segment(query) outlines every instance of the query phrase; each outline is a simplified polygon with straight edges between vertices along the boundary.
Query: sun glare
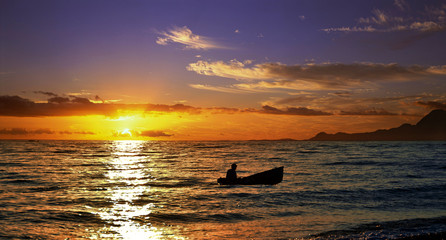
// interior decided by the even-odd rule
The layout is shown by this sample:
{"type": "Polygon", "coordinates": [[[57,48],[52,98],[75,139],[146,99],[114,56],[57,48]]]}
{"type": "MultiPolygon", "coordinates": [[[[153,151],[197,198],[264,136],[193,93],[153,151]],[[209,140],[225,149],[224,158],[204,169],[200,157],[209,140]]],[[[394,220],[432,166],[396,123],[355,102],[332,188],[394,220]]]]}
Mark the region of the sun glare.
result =
{"type": "Polygon", "coordinates": [[[123,136],[127,136],[132,137],[132,133],[131,133],[130,129],[127,128],[122,131],[121,132],[122,137],[123,136]]]}

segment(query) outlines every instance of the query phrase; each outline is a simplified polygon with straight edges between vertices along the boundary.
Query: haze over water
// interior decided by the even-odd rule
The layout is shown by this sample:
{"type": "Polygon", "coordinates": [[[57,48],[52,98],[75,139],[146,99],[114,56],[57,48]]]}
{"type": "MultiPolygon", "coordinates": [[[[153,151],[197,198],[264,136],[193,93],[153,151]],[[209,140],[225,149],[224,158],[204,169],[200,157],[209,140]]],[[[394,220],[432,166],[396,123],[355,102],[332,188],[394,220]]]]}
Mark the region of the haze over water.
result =
{"type": "Polygon", "coordinates": [[[66,238],[95,239],[214,239],[225,238],[234,239],[317,238],[326,239],[356,238],[385,239],[446,231],[446,171],[446,142],[317,142],[273,141],[195,142],[113,141],[0,141],[0,239],[62,239],[66,238]],[[238,175],[245,176],[279,166],[285,166],[283,183],[272,186],[220,186],[215,183],[235,161],[238,165],[238,175]]]}

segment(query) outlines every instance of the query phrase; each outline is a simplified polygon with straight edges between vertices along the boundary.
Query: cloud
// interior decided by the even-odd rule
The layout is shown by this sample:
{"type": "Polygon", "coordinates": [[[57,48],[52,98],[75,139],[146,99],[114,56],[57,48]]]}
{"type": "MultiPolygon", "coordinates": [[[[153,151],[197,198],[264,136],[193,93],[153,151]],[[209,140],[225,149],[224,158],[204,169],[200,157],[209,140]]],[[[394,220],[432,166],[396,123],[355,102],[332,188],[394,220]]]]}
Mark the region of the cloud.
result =
{"type": "MultiPolygon", "coordinates": [[[[248,85],[244,86],[243,84],[239,84],[233,85],[229,87],[214,86],[199,84],[190,84],[189,86],[196,89],[213,91],[227,93],[256,93],[260,91],[259,90],[251,89],[250,88],[245,86],[250,86],[248,85]]],[[[261,90],[260,90],[261,92],[265,92],[261,90]]]]}
{"type": "MultiPolygon", "coordinates": [[[[81,94],[76,93],[70,94],[69,97],[62,97],[57,94],[52,92],[40,91],[34,91],[34,93],[41,94],[51,97],[51,98],[48,99],[48,103],[59,104],[68,103],[72,103],[87,104],[92,103],[88,98],[78,97],[81,94]]],[[[97,100],[99,99],[103,101],[100,97],[96,95],[95,99],[97,100]]]]}
{"type": "Polygon", "coordinates": [[[32,110],[35,106],[36,103],[33,102],[27,99],[22,98],[18,96],[0,96],[0,115],[7,116],[25,116],[31,114],[32,110]]]}
{"type": "Polygon", "coordinates": [[[197,35],[193,33],[187,26],[182,27],[178,27],[174,26],[174,27],[166,32],[160,32],[161,37],[157,37],[156,43],[160,45],[167,45],[170,43],[179,43],[185,45],[185,49],[189,49],[204,50],[211,49],[228,48],[215,42],[208,37],[197,35]]]}
{"type": "Polygon", "coordinates": [[[97,95],[95,97],[95,101],[99,101],[103,103],[105,103],[105,102],[102,98],[97,95]]]}
{"type": "Polygon", "coordinates": [[[243,62],[238,61],[234,59],[226,63],[222,61],[210,62],[201,60],[190,64],[185,68],[189,71],[193,71],[197,73],[202,75],[215,76],[244,80],[250,80],[257,79],[255,80],[264,79],[270,79],[266,72],[262,71],[262,69],[258,67],[248,68],[246,66],[243,62]]]}
{"type": "Polygon", "coordinates": [[[281,110],[277,108],[271,106],[265,105],[260,112],[268,114],[288,115],[299,115],[312,116],[329,115],[333,115],[330,113],[316,110],[305,108],[307,107],[289,107],[284,110],[281,110]]]}
{"type": "Polygon", "coordinates": [[[404,0],[394,0],[394,5],[398,7],[401,11],[403,11],[407,9],[409,9],[409,4],[404,0]]]}
{"type": "Polygon", "coordinates": [[[330,92],[303,94],[291,97],[281,98],[272,98],[268,101],[262,102],[262,105],[273,106],[276,108],[284,109],[299,106],[311,109],[317,109],[323,112],[330,113],[334,115],[343,115],[370,116],[374,115],[385,116],[415,116],[424,115],[423,110],[416,106],[421,106],[433,109],[445,107],[446,101],[438,99],[445,99],[445,96],[428,94],[412,95],[405,95],[385,97],[363,97],[362,91],[354,91],[352,92],[330,92]]]}
{"type": "Polygon", "coordinates": [[[398,10],[403,11],[398,15],[392,14],[386,11],[378,9],[373,9],[371,13],[372,15],[368,17],[362,17],[358,19],[356,25],[354,26],[331,27],[322,29],[322,31],[328,32],[389,32],[412,31],[419,33],[446,31],[446,3],[439,6],[431,6],[425,7],[424,11],[410,12],[411,6],[403,0],[395,0],[394,5],[398,10]]]}
{"type": "Polygon", "coordinates": [[[71,134],[86,135],[93,135],[96,133],[89,131],[70,131],[64,130],[66,131],[61,131],[57,132],[60,134],[73,135],[71,134]]]}
{"type": "Polygon", "coordinates": [[[426,107],[430,109],[441,109],[446,110],[446,101],[440,102],[442,101],[417,101],[416,104],[420,106],[426,107]]]}
{"type": "Polygon", "coordinates": [[[399,114],[389,112],[383,109],[360,109],[362,110],[350,111],[342,111],[338,114],[341,115],[366,115],[371,116],[369,115],[386,116],[397,115],[399,114]]]}
{"type": "Polygon", "coordinates": [[[148,131],[143,131],[139,134],[140,136],[151,137],[168,137],[173,136],[172,134],[168,134],[162,131],[154,130],[146,130],[148,131]]]}
{"type": "Polygon", "coordinates": [[[53,97],[49,99],[48,98],[48,103],[57,103],[55,104],[69,103],[70,101],[70,99],[69,98],[56,96],[57,97],[53,97]]]}
{"type": "Polygon", "coordinates": [[[194,107],[182,104],[169,105],[163,104],[146,104],[145,111],[148,112],[176,112],[189,113],[193,113],[197,114],[201,112],[201,109],[199,108],[194,107]]]}
{"type": "Polygon", "coordinates": [[[75,97],[72,99],[60,97],[53,97],[49,99],[47,103],[36,103],[27,99],[16,96],[0,96],[0,116],[16,116],[21,117],[44,116],[78,116],[99,114],[102,115],[110,115],[116,113],[118,107],[111,104],[95,104],[84,98],[75,97]]]}
{"type": "Polygon", "coordinates": [[[114,131],[113,134],[114,137],[139,137],[137,136],[144,137],[169,137],[173,136],[173,134],[169,134],[163,131],[159,130],[148,130],[142,131],[126,129],[122,131],[114,131]]]}
{"type": "MultiPolygon", "coordinates": [[[[419,112],[415,106],[421,106],[429,108],[446,108],[446,103],[443,96],[430,94],[407,96],[384,97],[378,98],[367,98],[355,97],[354,91],[350,92],[344,91],[333,91],[335,92],[315,93],[304,92],[285,98],[273,98],[262,103],[260,108],[232,108],[216,107],[204,108],[178,104],[171,105],[163,104],[123,104],[82,102],[44,103],[37,103],[18,96],[0,96],[0,116],[29,117],[75,116],[102,115],[116,118],[126,111],[154,114],[183,113],[188,114],[234,114],[251,113],[281,115],[315,116],[332,115],[410,115],[403,112],[402,107],[413,112],[419,112]],[[389,112],[385,109],[394,109],[389,112]]],[[[5,134],[55,134],[56,132],[47,129],[29,130],[17,128],[18,129],[3,129],[0,133],[5,134]]],[[[132,131],[131,134],[135,136],[163,135],[161,132],[150,132],[132,131]]],[[[59,131],[58,134],[94,134],[93,132],[71,131],[59,131]]],[[[111,119],[110,121],[123,119],[118,119],[111,119]]],[[[121,133],[117,132],[116,137],[121,133]]],[[[170,135],[164,132],[165,136],[170,135]]]]}
{"type": "MultiPolygon", "coordinates": [[[[348,88],[369,85],[375,82],[390,81],[403,81],[419,79],[424,79],[439,75],[446,75],[446,66],[433,66],[427,67],[415,65],[405,67],[394,63],[390,64],[372,63],[356,63],[350,64],[336,63],[297,65],[287,65],[279,63],[267,63],[251,65],[235,60],[227,62],[218,61],[214,62],[203,61],[202,60],[189,64],[186,69],[202,75],[223,77],[235,79],[246,83],[239,85],[232,85],[241,89],[256,89],[280,88],[302,90],[319,90],[336,89],[340,90],[348,88]]],[[[212,90],[222,90],[202,85],[192,85],[196,88],[212,90]]]]}
{"type": "Polygon", "coordinates": [[[0,96],[0,116],[32,117],[45,116],[77,116],[96,115],[115,116],[120,110],[139,111],[149,113],[161,113],[176,112],[196,114],[200,113],[202,109],[182,104],[169,105],[163,104],[125,104],[103,103],[92,103],[88,98],[72,97],[73,98],[55,97],[49,98],[47,103],[37,103],[27,99],[17,96],[0,96]]]}
{"type": "Polygon", "coordinates": [[[34,91],[34,93],[46,95],[52,97],[57,97],[58,95],[52,92],[38,91],[34,91]]]}
{"type": "Polygon", "coordinates": [[[357,21],[360,23],[371,24],[376,24],[380,25],[384,24],[388,24],[388,23],[397,19],[398,21],[402,21],[402,19],[400,18],[392,18],[382,11],[378,9],[373,9],[372,12],[373,16],[366,18],[361,18],[357,21]]]}
{"type": "Polygon", "coordinates": [[[375,28],[371,26],[360,27],[354,26],[356,27],[334,27],[322,29],[324,31],[329,33],[330,32],[375,32],[379,31],[375,28]]]}
{"type": "Polygon", "coordinates": [[[28,130],[24,128],[12,128],[8,129],[4,128],[5,129],[0,129],[0,135],[23,135],[42,134],[54,134],[55,132],[48,129],[44,129],[28,130]]]}
{"type": "Polygon", "coordinates": [[[77,97],[73,97],[73,100],[72,98],[71,103],[86,104],[94,104],[87,98],[77,97]]]}

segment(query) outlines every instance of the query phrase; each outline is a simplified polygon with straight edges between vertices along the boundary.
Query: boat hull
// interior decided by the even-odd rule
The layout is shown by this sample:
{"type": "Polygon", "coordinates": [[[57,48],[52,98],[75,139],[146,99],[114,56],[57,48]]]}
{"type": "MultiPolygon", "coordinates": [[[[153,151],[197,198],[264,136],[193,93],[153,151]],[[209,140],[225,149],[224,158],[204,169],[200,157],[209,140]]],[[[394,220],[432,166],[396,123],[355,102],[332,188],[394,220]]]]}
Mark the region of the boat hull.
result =
{"type": "Polygon", "coordinates": [[[280,168],[276,168],[249,176],[248,177],[238,178],[236,182],[230,182],[225,179],[227,178],[220,178],[216,181],[221,185],[274,185],[280,183],[283,179],[283,168],[285,167],[278,167],[280,168]]]}

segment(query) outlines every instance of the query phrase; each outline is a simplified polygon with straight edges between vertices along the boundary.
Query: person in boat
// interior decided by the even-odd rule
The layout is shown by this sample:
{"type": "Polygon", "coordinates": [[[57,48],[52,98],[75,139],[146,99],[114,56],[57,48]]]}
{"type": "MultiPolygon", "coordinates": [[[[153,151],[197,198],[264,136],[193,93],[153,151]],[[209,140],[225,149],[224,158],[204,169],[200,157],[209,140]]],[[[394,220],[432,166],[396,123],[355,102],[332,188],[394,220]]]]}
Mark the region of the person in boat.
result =
{"type": "Polygon", "coordinates": [[[237,166],[234,162],[231,166],[231,169],[228,170],[226,176],[226,180],[231,183],[233,183],[237,182],[237,175],[236,170],[237,166]]]}

